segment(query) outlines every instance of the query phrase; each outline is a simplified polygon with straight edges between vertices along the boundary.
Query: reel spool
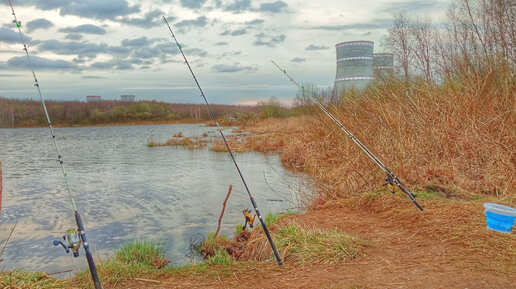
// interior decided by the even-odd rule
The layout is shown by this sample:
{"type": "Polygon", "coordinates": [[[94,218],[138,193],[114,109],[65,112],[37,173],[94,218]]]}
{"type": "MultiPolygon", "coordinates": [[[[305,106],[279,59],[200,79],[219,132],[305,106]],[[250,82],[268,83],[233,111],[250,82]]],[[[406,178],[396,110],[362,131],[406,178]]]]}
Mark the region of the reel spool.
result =
{"type": "Polygon", "coordinates": [[[54,246],[58,246],[60,245],[65,249],[66,253],[70,253],[70,249],[73,253],[74,258],[75,257],[79,257],[79,251],[81,244],[82,243],[79,235],[75,229],[70,229],[72,230],[67,230],[66,234],[63,237],[63,241],[58,240],[54,240],[53,243],[54,246]]]}

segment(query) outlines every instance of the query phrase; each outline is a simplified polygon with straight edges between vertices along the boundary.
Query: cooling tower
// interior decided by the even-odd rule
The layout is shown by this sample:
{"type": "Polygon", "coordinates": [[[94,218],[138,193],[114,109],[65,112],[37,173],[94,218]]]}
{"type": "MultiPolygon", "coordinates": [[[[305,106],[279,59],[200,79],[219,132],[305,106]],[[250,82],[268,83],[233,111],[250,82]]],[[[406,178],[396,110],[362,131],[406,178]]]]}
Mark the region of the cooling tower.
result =
{"type": "Polygon", "coordinates": [[[374,43],[370,41],[350,41],[336,44],[337,64],[336,77],[333,91],[338,97],[346,90],[353,88],[359,90],[364,88],[374,79],[373,74],[373,49],[374,43]]]}
{"type": "Polygon", "coordinates": [[[374,54],[373,55],[373,60],[374,74],[375,78],[382,79],[384,79],[392,75],[393,71],[394,55],[391,53],[376,53],[374,54]]]}

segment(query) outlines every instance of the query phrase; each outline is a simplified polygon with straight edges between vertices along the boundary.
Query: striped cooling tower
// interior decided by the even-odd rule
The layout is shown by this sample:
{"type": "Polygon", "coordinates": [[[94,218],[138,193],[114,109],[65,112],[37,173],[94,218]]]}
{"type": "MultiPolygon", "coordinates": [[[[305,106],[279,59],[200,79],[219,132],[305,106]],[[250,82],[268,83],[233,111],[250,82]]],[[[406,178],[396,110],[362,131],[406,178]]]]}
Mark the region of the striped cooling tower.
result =
{"type": "Polygon", "coordinates": [[[382,79],[384,79],[392,75],[393,71],[394,55],[391,53],[376,53],[374,54],[373,55],[373,60],[374,74],[375,78],[382,79]]]}
{"type": "Polygon", "coordinates": [[[340,96],[345,91],[352,88],[359,90],[364,88],[374,79],[373,74],[373,49],[374,43],[370,41],[350,41],[336,44],[337,62],[337,66],[336,77],[333,92],[340,96]]]}

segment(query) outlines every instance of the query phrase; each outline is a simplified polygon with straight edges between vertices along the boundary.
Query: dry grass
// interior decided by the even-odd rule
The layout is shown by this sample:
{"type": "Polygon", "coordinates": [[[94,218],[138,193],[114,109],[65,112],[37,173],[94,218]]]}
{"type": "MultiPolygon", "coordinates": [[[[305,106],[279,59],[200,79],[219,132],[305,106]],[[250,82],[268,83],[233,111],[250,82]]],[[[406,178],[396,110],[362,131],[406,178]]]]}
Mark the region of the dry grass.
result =
{"type": "MultiPolygon", "coordinates": [[[[480,92],[470,89],[448,86],[438,88],[417,83],[412,89],[412,97],[406,96],[403,87],[398,84],[384,84],[365,92],[360,99],[348,99],[340,106],[332,109],[332,113],[363,143],[410,187],[420,190],[440,191],[450,196],[469,197],[469,194],[487,194],[501,196],[503,201],[513,204],[516,200],[516,103],[514,85],[507,88],[509,92],[490,93],[487,88],[480,92]]],[[[271,145],[280,151],[281,162],[287,167],[310,174],[320,185],[320,196],[324,199],[336,199],[368,191],[375,191],[382,183],[385,175],[340,129],[325,116],[320,114],[311,118],[271,119],[258,121],[244,128],[258,136],[254,141],[259,144],[259,152],[271,145]],[[274,141],[276,137],[284,142],[274,141]]]]}
{"type": "Polygon", "coordinates": [[[8,272],[0,272],[0,288],[38,288],[42,289],[53,288],[65,288],[66,281],[58,280],[44,273],[38,272],[24,272],[20,270],[16,270],[8,272]]]}
{"type": "MultiPolygon", "coordinates": [[[[276,245],[282,259],[286,262],[296,262],[300,264],[311,264],[316,263],[335,264],[344,262],[348,260],[356,258],[361,252],[366,243],[363,239],[346,234],[336,229],[325,230],[309,228],[304,228],[293,222],[271,227],[272,237],[276,245]]],[[[231,241],[220,235],[215,238],[211,235],[201,244],[200,251],[204,259],[211,263],[225,264],[233,260],[248,261],[257,261],[274,260],[270,245],[260,226],[250,231],[243,231],[237,234],[231,241]]]]}
{"type": "Polygon", "coordinates": [[[150,138],[149,139],[148,143],[148,147],[163,146],[180,146],[187,149],[200,149],[205,147],[207,143],[207,141],[203,139],[199,139],[186,137],[184,138],[174,135],[174,137],[170,139],[163,143],[159,142],[156,141],[150,138]]]}
{"type": "MultiPolygon", "coordinates": [[[[349,235],[336,229],[327,230],[314,228],[304,228],[295,223],[281,225],[276,228],[277,232],[272,234],[273,239],[277,247],[281,257],[286,262],[296,262],[300,264],[311,264],[316,263],[323,264],[335,264],[344,262],[355,258],[359,256],[363,247],[368,245],[363,239],[349,235]]],[[[255,261],[274,260],[269,243],[261,230],[256,230],[253,235],[246,244],[243,253],[239,256],[240,260],[251,260],[255,261]]]]}

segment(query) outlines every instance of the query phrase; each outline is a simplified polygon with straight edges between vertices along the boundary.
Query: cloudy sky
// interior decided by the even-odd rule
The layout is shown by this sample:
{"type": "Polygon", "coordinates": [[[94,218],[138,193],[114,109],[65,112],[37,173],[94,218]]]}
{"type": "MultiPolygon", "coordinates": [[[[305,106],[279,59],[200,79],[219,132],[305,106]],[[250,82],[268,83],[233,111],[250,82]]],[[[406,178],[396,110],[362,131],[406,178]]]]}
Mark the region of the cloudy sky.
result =
{"type": "MultiPolygon", "coordinates": [[[[17,17],[21,22],[44,98],[58,100],[84,100],[86,95],[100,95],[105,99],[118,99],[120,94],[135,94],[138,99],[152,99],[169,102],[197,103],[202,100],[161,16],[167,17],[209,101],[213,103],[252,104],[274,96],[287,103],[297,92],[271,63],[272,58],[300,82],[316,84],[323,87],[331,86],[335,77],[335,44],[343,41],[360,40],[371,40],[375,42],[375,52],[383,52],[380,42],[395,13],[403,11],[413,15],[428,15],[436,21],[444,18],[449,1],[414,0],[410,1],[350,0],[229,0],[150,0],[144,1],[117,0],[12,0],[17,17]]],[[[0,5],[0,96],[12,98],[38,98],[13,18],[8,0],[1,0],[0,5]]]]}

